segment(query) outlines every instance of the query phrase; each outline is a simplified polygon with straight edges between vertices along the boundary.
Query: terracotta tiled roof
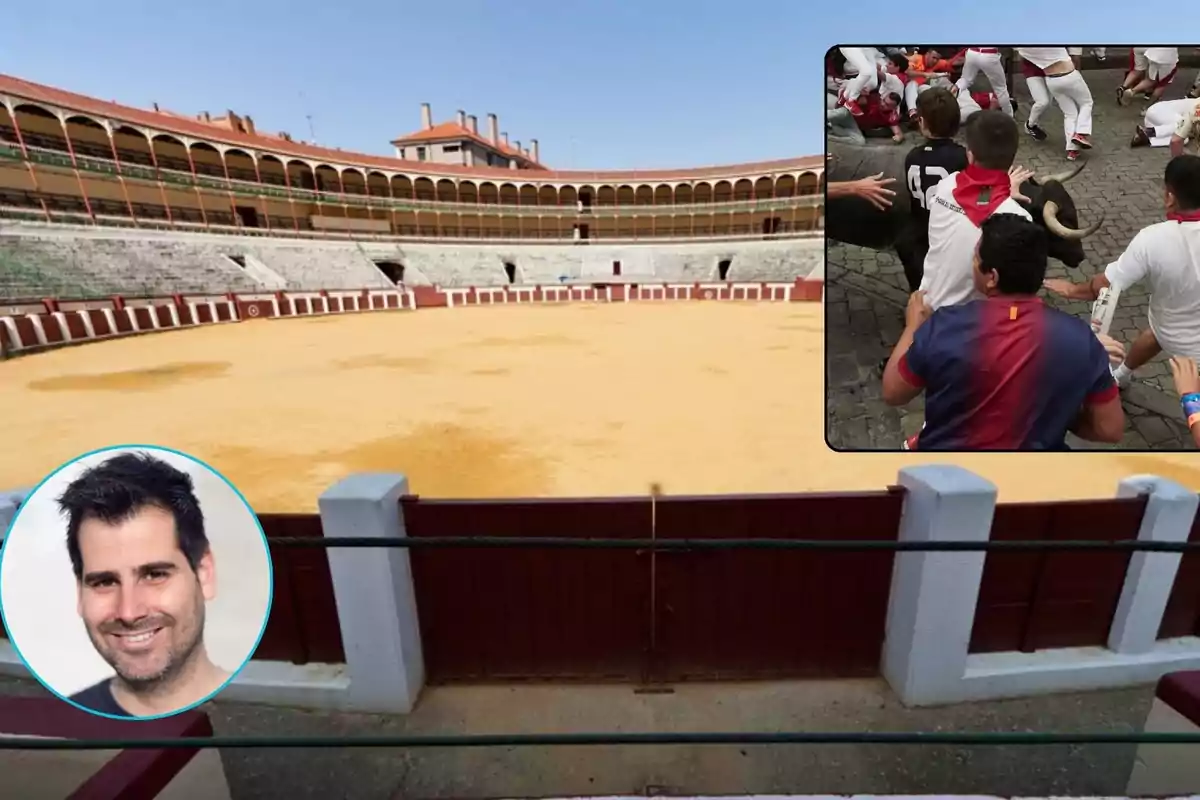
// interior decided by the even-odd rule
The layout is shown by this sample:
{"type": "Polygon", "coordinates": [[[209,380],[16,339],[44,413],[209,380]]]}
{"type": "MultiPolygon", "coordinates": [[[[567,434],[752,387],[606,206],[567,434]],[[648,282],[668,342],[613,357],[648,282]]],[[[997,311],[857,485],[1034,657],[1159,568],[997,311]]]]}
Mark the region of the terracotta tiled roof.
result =
{"type": "Polygon", "coordinates": [[[122,105],[0,74],[0,92],[17,101],[26,100],[153,130],[247,149],[260,150],[273,155],[323,163],[339,167],[358,167],[418,176],[487,179],[497,183],[623,183],[752,177],[762,173],[789,170],[824,172],[826,160],[820,155],[745,164],[673,169],[592,171],[515,170],[491,167],[438,164],[349,152],[258,134],[251,134],[213,126],[197,120],[122,105]]]}
{"type": "Polygon", "coordinates": [[[531,157],[526,155],[514,147],[505,145],[503,141],[494,143],[469,129],[454,122],[446,122],[399,138],[392,141],[393,145],[413,144],[423,142],[452,141],[471,140],[489,148],[508,155],[522,159],[531,164],[537,164],[531,157]]]}

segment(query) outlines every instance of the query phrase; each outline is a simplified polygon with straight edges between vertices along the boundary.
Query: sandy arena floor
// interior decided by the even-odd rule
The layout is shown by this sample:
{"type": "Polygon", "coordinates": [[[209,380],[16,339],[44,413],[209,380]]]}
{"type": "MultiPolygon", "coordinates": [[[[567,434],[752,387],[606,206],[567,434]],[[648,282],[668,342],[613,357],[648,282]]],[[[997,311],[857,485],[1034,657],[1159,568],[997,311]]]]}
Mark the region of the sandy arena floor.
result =
{"type": "Polygon", "coordinates": [[[821,491],[882,488],[903,464],[950,460],[981,472],[1000,485],[1002,499],[1021,500],[1111,496],[1120,477],[1151,471],[1200,489],[1195,456],[1098,453],[932,457],[909,454],[833,454],[824,443],[822,307],[818,304],[671,303],[478,308],[353,315],[208,327],[80,346],[0,363],[0,488],[31,486],[62,463],[88,450],[113,444],[148,443],[174,447],[206,460],[236,483],[259,511],[314,511],[318,494],[343,475],[361,470],[406,472],[414,492],[435,497],[643,495],[654,481],[668,494],[821,491]]]}

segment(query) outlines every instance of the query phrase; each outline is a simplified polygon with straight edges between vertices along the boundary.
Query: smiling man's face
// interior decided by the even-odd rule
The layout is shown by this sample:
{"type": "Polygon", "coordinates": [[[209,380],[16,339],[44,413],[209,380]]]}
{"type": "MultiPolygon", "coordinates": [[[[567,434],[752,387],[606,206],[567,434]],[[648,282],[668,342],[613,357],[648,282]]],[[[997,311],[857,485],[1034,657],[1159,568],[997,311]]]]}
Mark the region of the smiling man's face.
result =
{"type": "Polygon", "coordinates": [[[202,642],[206,601],[215,596],[215,578],[211,554],[207,552],[193,570],[178,545],[174,518],[168,511],[152,506],[139,509],[132,516],[114,524],[88,517],[79,526],[79,541],[83,572],[79,585],[78,610],[97,652],[113,667],[119,678],[134,690],[151,690],[157,685],[167,684],[186,667],[202,642]]]}

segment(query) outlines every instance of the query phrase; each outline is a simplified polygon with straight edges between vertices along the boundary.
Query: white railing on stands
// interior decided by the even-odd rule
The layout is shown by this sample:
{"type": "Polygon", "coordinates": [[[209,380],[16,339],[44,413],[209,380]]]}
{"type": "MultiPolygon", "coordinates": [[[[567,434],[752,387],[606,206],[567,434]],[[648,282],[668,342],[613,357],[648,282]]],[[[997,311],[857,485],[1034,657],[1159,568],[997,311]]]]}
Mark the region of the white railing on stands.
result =
{"type": "MultiPolygon", "coordinates": [[[[228,235],[327,240],[477,244],[481,242],[528,245],[541,243],[552,244],[642,244],[662,242],[769,241],[822,238],[823,228],[807,231],[770,234],[754,233],[719,235],[681,235],[645,237],[617,237],[580,240],[568,237],[485,237],[378,234],[368,232],[296,230],[292,228],[251,228],[235,226],[139,218],[135,221],[129,217],[95,214],[95,222],[84,212],[51,211],[49,216],[71,224],[132,229],[148,229],[178,232],[213,233],[228,235]]],[[[46,223],[45,213],[39,209],[0,205],[0,217],[9,216],[32,222],[46,223]]]]}
{"type": "MultiPolygon", "coordinates": [[[[334,204],[366,205],[397,210],[425,210],[473,214],[489,212],[523,215],[565,213],[578,214],[578,205],[511,204],[433,200],[425,198],[403,198],[351,192],[321,191],[266,182],[260,183],[205,173],[193,173],[159,167],[157,172],[175,183],[218,191],[233,191],[258,196],[266,194],[282,200],[292,199],[334,204]]],[[[821,192],[790,196],[714,201],[706,203],[631,204],[591,205],[588,213],[597,217],[610,213],[721,213],[816,205],[823,201],[821,192]]],[[[76,154],[76,163],[88,174],[117,174],[118,162],[97,156],[76,154]],[[98,170],[87,170],[89,161],[105,166],[98,170]]],[[[44,157],[36,161],[62,161],[70,167],[69,154],[48,148],[28,145],[28,152],[44,157]]],[[[155,171],[154,167],[139,163],[121,162],[119,167],[128,177],[141,180],[155,180],[138,173],[155,171]]],[[[499,181],[480,178],[472,182],[498,184],[532,184],[531,180],[499,181]]],[[[720,178],[701,181],[710,184],[736,181],[720,178]]]]}

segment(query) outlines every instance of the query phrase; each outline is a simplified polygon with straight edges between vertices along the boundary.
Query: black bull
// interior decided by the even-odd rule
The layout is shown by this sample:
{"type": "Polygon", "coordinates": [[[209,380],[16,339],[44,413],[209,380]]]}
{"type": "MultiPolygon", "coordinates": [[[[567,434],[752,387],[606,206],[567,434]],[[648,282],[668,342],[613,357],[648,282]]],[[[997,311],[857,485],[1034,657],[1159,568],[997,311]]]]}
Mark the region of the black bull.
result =
{"type": "MultiPolygon", "coordinates": [[[[828,151],[833,158],[827,166],[826,182],[850,181],[879,174],[896,180],[889,188],[895,191],[892,208],[882,211],[860,197],[829,198],[825,210],[825,232],[827,239],[881,251],[896,250],[910,281],[919,283],[924,258],[923,237],[914,234],[909,206],[914,200],[904,172],[904,161],[909,149],[886,146],[854,146],[829,142],[828,151]]],[[[1085,162],[1063,173],[1047,177],[1036,177],[1023,183],[1019,190],[1032,202],[1020,204],[1049,232],[1049,255],[1070,267],[1077,267],[1085,258],[1082,239],[1096,231],[1103,222],[1103,216],[1085,228],[1080,229],[1076,206],[1063,184],[1081,171],[1085,162]]]]}

